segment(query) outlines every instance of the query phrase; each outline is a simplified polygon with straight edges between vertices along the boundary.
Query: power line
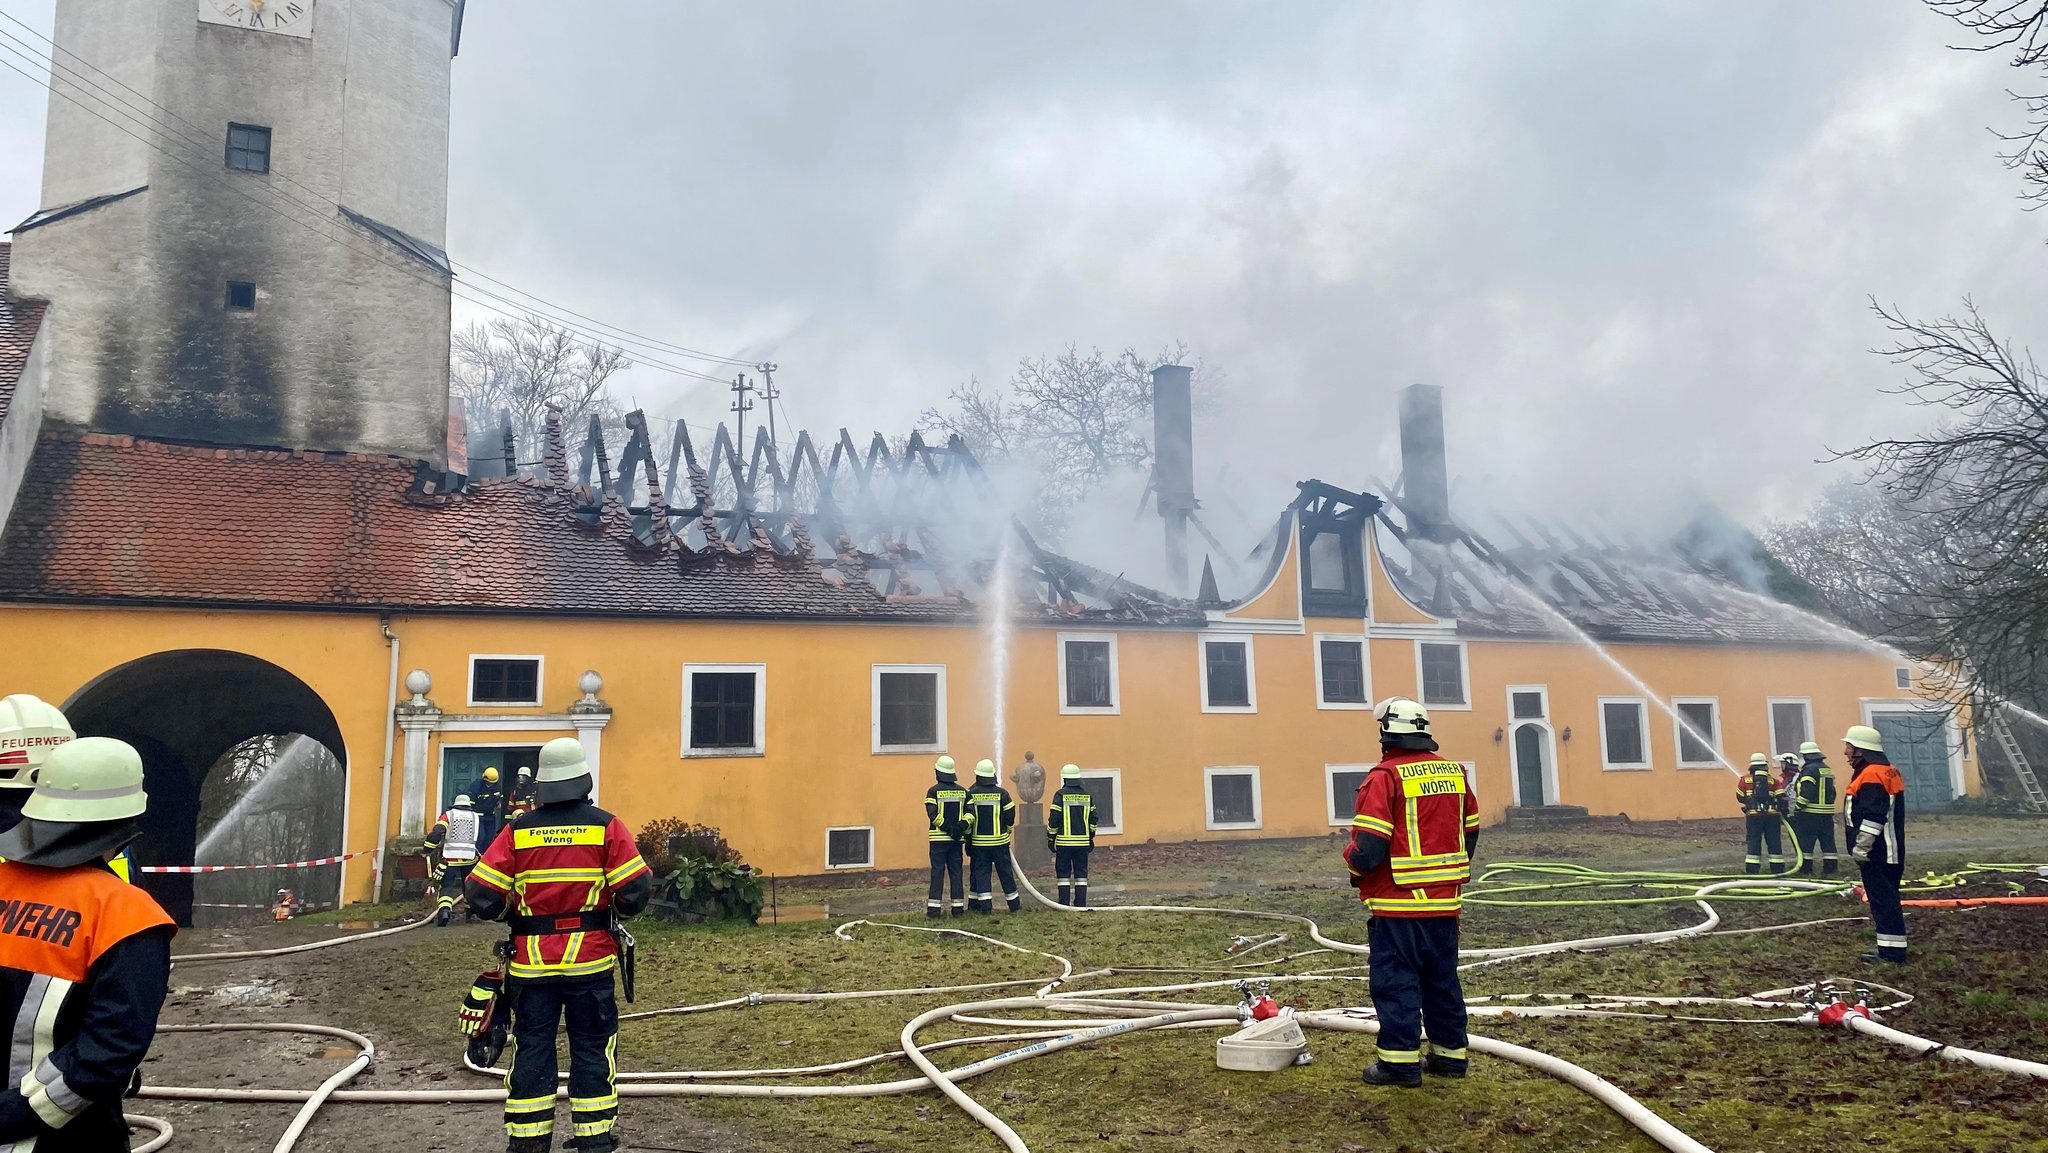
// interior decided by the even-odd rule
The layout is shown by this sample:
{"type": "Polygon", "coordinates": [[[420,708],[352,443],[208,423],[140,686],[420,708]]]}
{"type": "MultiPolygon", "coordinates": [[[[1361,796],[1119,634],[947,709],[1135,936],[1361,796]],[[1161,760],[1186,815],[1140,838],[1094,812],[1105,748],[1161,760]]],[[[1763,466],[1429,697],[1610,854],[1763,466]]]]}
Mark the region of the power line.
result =
{"type": "MultiPolygon", "coordinates": [[[[452,281],[447,286],[455,297],[494,313],[515,317],[533,314],[589,339],[592,344],[613,346],[615,350],[637,356],[636,364],[677,375],[723,385],[726,380],[651,358],[678,355],[735,364],[753,362],[706,353],[634,332],[562,307],[465,264],[457,267],[546,307],[541,308],[484,288],[452,281]],[[546,313],[551,308],[622,335],[616,337],[546,313]],[[513,312],[486,302],[493,299],[520,311],[513,312]]],[[[224,174],[211,172],[211,164],[197,165],[160,144],[146,139],[55,84],[59,73],[122,118],[137,121],[210,157],[210,143],[186,135],[117,95],[5,30],[0,28],[0,47],[27,61],[51,69],[51,79],[43,80],[2,59],[0,63],[158,152],[219,180],[224,174]]],[[[393,263],[383,252],[361,249],[345,239],[261,201],[229,183],[228,189],[329,240],[405,274],[428,281],[410,266],[393,263]]],[[[179,123],[198,127],[30,28],[29,32],[179,123]]],[[[320,211],[341,206],[274,167],[270,173],[315,197],[320,211]]],[[[298,209],[315,208],[267,183],[257,187],[298,209]]],[[[24,28],[29,27],[2,10],[0,16],[24,28]]]]}

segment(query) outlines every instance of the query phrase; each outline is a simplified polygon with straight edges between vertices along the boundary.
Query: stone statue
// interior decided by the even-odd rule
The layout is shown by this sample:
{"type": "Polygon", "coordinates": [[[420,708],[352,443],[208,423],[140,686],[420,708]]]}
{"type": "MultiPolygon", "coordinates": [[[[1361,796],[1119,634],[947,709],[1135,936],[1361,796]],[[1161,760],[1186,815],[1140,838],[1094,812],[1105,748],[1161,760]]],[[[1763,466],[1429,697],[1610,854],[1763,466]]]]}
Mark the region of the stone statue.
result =
{"type": "Polygon", "coordinates": [[[1044,795],[1046,774],[1042,766],[1036,761],[1032,752],[1027,751],[1024,756],[1024,760],[1014,771],[1014,782],[1017,788],[1018,799],[1029,804],[1037,804],[1044,795]]]}

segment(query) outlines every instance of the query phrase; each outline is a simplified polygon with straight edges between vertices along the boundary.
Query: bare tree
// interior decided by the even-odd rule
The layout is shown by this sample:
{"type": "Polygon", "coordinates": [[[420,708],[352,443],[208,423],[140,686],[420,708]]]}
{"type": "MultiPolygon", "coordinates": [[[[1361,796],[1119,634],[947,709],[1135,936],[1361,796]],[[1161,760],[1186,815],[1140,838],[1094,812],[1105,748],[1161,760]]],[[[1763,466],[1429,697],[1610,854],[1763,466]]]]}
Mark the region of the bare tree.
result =
{"type": "Polygon", "coordinates": [[[533,314],[522,318],[497,318],[486,324],[473,323],[453,336],[451,389],[462,398],[471,420],[495,435],[502,419],[508,416],[522,457],[529,463],[539,459],[548,407],[560,406],[572,444],[579,441],[592,416],[597,416],[606,428],[608,442],[623,432],[623,409],[609,391],[608,382],[615,374],[633,366],[621,350],[583,341],[574,332],[533,314]]]}
{"type": "MultiPolygon", "coordinates": [[[[1956,47],[1965,51],[1986,52],[2012,51],[2011,67],[2038,71],[2048,64],[2048,0],[1922,0],[1932,11],[1951,19],[1980,39],[1956,47]]],[[[2048,205],[2048,91],[2007,91],[2022,108],[2027,122],[2019,131],[1992,130],[2010,148],[1998,157],[2008,168],[2021,173],[2026,188],[2022,195],[2029,210],[2048,205]]]]}

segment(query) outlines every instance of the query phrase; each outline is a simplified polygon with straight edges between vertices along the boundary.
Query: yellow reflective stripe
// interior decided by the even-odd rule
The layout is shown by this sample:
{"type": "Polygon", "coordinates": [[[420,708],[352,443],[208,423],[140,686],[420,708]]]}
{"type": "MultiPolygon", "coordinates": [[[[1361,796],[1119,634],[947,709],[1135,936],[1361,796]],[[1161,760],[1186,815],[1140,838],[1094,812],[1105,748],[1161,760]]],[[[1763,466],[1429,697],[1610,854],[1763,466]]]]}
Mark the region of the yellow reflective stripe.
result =
{"type": "Polygon", "coordinates": [[[600,960],[570,964],[549,964],[539,961],[537,951],[528,962],[514,961],[509,968],[512,976],[526,977],[590,975],[608,971],[615,967],[616,957],[607,957],[600,960]]]}
{"type": "Polygon", "coordinates": [[[506,1126],[507,1135],[511,1137],[544,1137],[552,1134],[554,1121],[551,1114],[546,1120],[524,1123],[507,1121],[506,1126]]]}
{"type": "Polygon", "coordinates": [[[1481,820],[1479,814],[1474,813],[1466,816],[1464,823],[1464,827],[1468,830],[1480,828],[1481,820]]]}
{"type": "Polygon", "coordinates": [[[594,1111],[617,1108],[619,1103],[619,1097],[614,1093],[605,1097],[587,1098],[571,1098],[570,1103],[573,1110],[586,1111],[594,1111]]]}
{"type": "Polygon", "coordinates": [[[1429,1047],[1432,1055],[1458,1060],[1468,1060],[1468,1050],[1462,1047],[1454,1049],[1438,1047],[1433,1042],[1429,1047]]]}
{"type": "Polygon", "coordinates": [[[1362,813],[1355,816],[1352,823],[1354,828],[1362,828],[1377,832],[1383,836],[1390,838],[1393,832],[1393,824],[1389,821],[1362,813]]]}
{"type": "Polygon", "coordinates": [[[1421,834],[1416,797],[1410,796],[1405,799],[1405,815],[1408,838],[1408,858],[1418,858],[1423,855],[1422,850],[1421,834]]]}
{"type": "Polygon", "coordinates": [[[601,1135],[608,1133],[615,1127],[616,1117],[608,1117],[600,1120],[585,1122],[575,1122],[573,1127],[575,1136],[580,1137],[601,1135]]]}
{"type": "Polygon", "coordinates": [[[1422,1058],[1420,1050],[1395,1051],[1376,1047],[1376,1055],[1380,1061],[1391,1064],[1418,1064],[1422,1058]]]}
{"type": "Polygon", "coordinates": [[[592,882],[601,882],[605,875],[601,867],[566,867],[562,868],[522,870],[517,877],[523,885],[546,883],[587,881],[592,882]]]}
{"type": "Polygon", "coordinates": [[[1460,911],[1462,903],[1461,898],[1455,897],[1442,899],[1403,897],[1370,897],[1364,899],[1369,911],[1460,911]]]}
{"type": "Polygon", "coordinates": [[[508,1112],[531,1112],[545,1110],[552,1112],[556,1099],[555,1095],[551,1094],[546,1096],[525,1098],[506,1098],[504,1109],[508,1112]]]}
{"type": "Polygon", "coordinates": [[[531,849],[555,847],[602,845],[605,841],[606,827],[597,825],[564,825],[521,828],[514,828],[513,849],[531,849]]]}
{"type": "Polygon", "coordinates": [[[509,891],[513,884],[512,878],[487,864],[480,862],[473,867],[470,876],[482,883],[503,891],[509,891]]]}
{"type": "Polygon", "coordinates": [[[641,856],[636,853],[630,860],[613,869],[610,873],[605,874],[605,879],[607,883],[615,886],[622,883],[639,871],[650,868],[641,856]]]}
{"type": "Polygon", "coordinates": [[[1428,855],[1404,855],[1393,858],[1393,864],[1395,868],[1426,866],[1450,863],[1464,863],[1469,860],[1461,848],[1451,852],[1428,855]]]}
{"type": "Polygon", "coordinates": [[[1455,884],[1461,885],[1470,879],[1469,869],[1463,868],[1413,871],[1394,870],[1392,877],[1395,884],[1403,886],[1431,886],[1455,884]]]}

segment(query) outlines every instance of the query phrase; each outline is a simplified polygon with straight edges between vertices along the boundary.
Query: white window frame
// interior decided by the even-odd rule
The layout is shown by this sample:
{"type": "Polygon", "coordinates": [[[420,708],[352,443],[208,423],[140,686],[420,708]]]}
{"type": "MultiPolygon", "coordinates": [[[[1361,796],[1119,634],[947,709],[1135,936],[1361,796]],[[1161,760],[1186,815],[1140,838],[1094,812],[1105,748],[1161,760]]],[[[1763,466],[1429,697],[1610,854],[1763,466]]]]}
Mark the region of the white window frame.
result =
{"type": "Polygon", "coordinates": [[[1874,727],[1877,715],[1882,713],[1899,714],[1945,714],[1943,721],[1952,801],[1966,797],[1964,774],[1964,740],[1954,712],[1918,699],[1865,698],[1859,701],[1862,723],[1874,727]]]}
{"type": "Polygon", "coordinates": [[[499,708],[539,707],[545,696],[545,656],[540,654],[469,654],[465,679],[465,699],[468,707],[499,708]],[[474,697],[475,683],[475,665],[480,660],[531,661],[536,662],[535,698],[527,701],[479,701],[474,697]]]}
{"type": "Polygon", "coordinates": [[[1205,634],[1197,634],[1198,656],[1199,705],[1202,712],[1224,714],[1255,714],[1258,710],[1254,644],[1252,635],[1229,633],[1205,634]],[[1242,644],[1245,655],[1245,670],[1247,682],[1247,705],[1211,705],[1209,694],[1207,651],[1212,644],[1242,644]]]}
{"type": "Polygon", "coordinates": [[[765,756],[765,663],[711,664],[686,663],[682,666],[681,727],[680,756],[687,758],[765,756]],[[698,749],[692,745],[692,719],[693,681],[696,674],[753,673],[755,680],[753,730],[754,741],[750,747],[714,747],[698,749]]]}
{"type": "Polygon", "coordinates": [[[1679,769],[1715,769],[1724,767],[1721,760],[1689,761],[1684,758],[1684,726],[1679,719],[1680,706],[1688,704],[1708,704],[1712,710],[1712,731],[1708,734],[1712,750],[1723,757],[1727,756],[1722,735],[1722,719],[1718,696],[1678,696],[1671,698],[1674,745],[1674,755],[1679,769]]]}
{"type": "Polygon", "coordinates": [[[1356,813],[1345,813],[1340,815],[1337,811],[1334,790],[1334,777],[1340,773],[1357,772],[1361,773],[1368,772],[1375,766],[1371,764],[1324,764],[1324,795],[1331,827],[1350,827],[1354,819],[1356,813]]]}
{"type": "Polygon", "coordinates": [[[869,826],[835,826],[826,828],[824,836],[824,859],[826,870],[831,871],[866,869],[873,869],[876,855],[876,844],[874,826],[869,826]],[[868,835],[868,855],[866,862],[847,864],[833,864],[831,860],[831,838],[833,833],[843,831],[866,831],[868,835]]]}
{"type": "Polygon", "coordinates": [[[1235,765],[1231,766],[1208,766],[1204,768],[1205,827],[1208,831],[1255,830],[1263,828],[1262,784],[1259,766],[1235,765]],[[1215,820],[1213,781],[1218,775],[1249,776],[1251,780],[1253,817],[1250,822],[1219,822],[1215,820]]]}
{"type": "Polygon", "coordinates": [[[1373,708],[1372,675],[1369,639],[1365,633],[1314,633],[1311,654],[1318,709],[1329,710],[1369,711],[1373,708]],[[1360,647],[1360,656],[1363,700],[1359,702],[1331,702],[1325,697],[1323,663],[1321,659],[1321,647],[1326,641],[1344,643],[1356,642],[1360,647]]]}
{"type": "Polygon", "coordinates": [[[1119,715],[1121,711],[1118,633],[1105,631],[1061,632],[1056,634],[1058,710],[1061,715],[1119,715]],[[1106,706],[1070,706],[1068,692],[1068,662],[1066,656],[1066,646],[1071,642],[1101,643],[1107,641],[1109,648],[1110,705],[1106,706]]]}
{"type": "Polygon", "coordinates": [[[1429,710],[1458,711],[1472,711],[1473,694],[1469,666],[1469,650],[1465,641],[1456,639],[1425,639],[1417,638],[1414,648],[1416,677],[1416,700],[1429,710]],[[1461,685],[1464,701],[1460,704],[1440,704],[1427,701],[1423,672],[1422,650],[1424,645],[1455,646],[1459,652],[1461,685]]]}
{"type": "Polygon", "coordinates": [[[1812,697],[1767,697],[1766,710],[1765,744],[1773,757],[1784,752],[1798,753],[1797,747],[1789,749],[1774,748],[1777,735],[1775,720],[1776,707],[1781,704],[1798,704],[1804,709],[1806,740],[1815,740],[1816,732],[1812,697]]]}
{"type": "Polygon", "coordinates": [[[947,752],[948,710],[947,666],[943,664],[904,664],[876,663],[871,665],[871,754],[876,755],[904,755],[947,752]],[[880,678],[886,673],[935,673],[936,742],[928,745],[884,745],[881,740],[880,678]]]}
{"type": "Polygon", "coordinates": [[[1910,690],[1912,686],[1912,672],[1910,666],[1894,666],[1894,679],[1895,687],[1900,690],[1910,690]]]}
{"type": "Polygon", "coordinates": [[[1124,820],[1125,812],[1121,773],[1121,768],[1104,768],[1100,769],[1082,769],[1077,776],[1082,779],[1109,779],[1112,783],[1112,804],[1117,816],[1117,822],[1114,826],[1101,824],[1096,825],[1096,832],[1101,835],[1122,835],[1125,830],[1124,820]]]}
{"type": "Polygon", "coordinates": [[[1509,732],[1516,726],[1523,723],[1538,722],[1548,726],[1550,722],[1549,696],[1547,684],[1515,684],[1507,686],[1504,698],[1506,706],[1506,719],[1509,732]],[[1514,710],[1514,699],[1517,694],[1536,693],[1540,697],[1541,714],[1535,717],[1518,717],[1514,710]]]}
{"type": "Polygon", "coordinates": [[[1640,696],[1604,696],[1597,699],[1598,717],[1603,772],[1646,772],[1654,769],[1654,753],[1651,734],[1648,725],[1648,700],[1640,696]],[[1633,704],[1639,712],[1639,730],[1644,761],[1640,763],[1618,763],[1611,760],[1608,747],[1608,726],[1606,720],[1606,707],[1610,704],[1633,704]]]}

